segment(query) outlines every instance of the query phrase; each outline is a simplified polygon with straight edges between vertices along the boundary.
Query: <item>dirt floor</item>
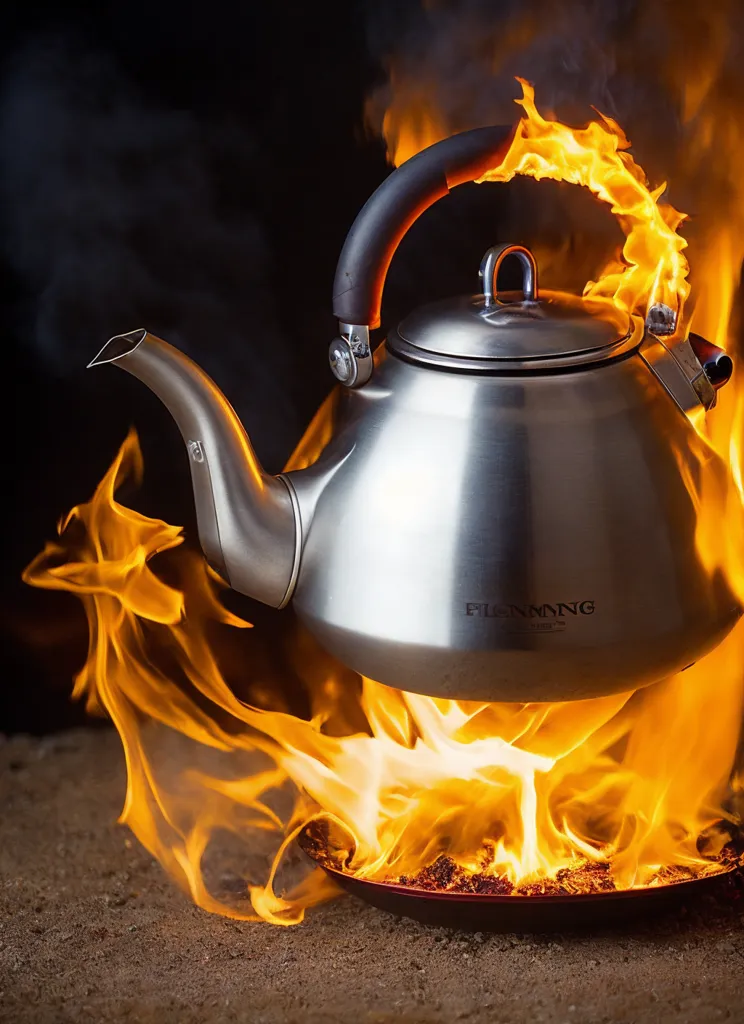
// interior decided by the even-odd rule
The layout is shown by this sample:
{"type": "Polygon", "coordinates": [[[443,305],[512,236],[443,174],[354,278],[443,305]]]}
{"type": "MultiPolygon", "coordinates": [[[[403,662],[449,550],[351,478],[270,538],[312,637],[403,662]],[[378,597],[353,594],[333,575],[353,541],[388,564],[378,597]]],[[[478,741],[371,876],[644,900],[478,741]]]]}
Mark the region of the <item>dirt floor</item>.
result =
{"type": "Polygon", "coordinates": [[[41,740],[18,737],[0,742],[0,1020],[14,1023],[137,1021],[146,1024],[204,1022],[329,1022],[425,1024],[436,1022],[675,1022],[743,1021],[744,1015],[744,896],[733,886],[720,895],[698,898],[670,916],[601,934],[539,936],[470,934],[431,928],[387,915],[346,896],[309,913],[306,922],[294,929],[232,922],[197,910],[166,879],[161,870],[116,821],[124,792],[123,763],[115,734],[104,730],[72,732],[41,740]]]}

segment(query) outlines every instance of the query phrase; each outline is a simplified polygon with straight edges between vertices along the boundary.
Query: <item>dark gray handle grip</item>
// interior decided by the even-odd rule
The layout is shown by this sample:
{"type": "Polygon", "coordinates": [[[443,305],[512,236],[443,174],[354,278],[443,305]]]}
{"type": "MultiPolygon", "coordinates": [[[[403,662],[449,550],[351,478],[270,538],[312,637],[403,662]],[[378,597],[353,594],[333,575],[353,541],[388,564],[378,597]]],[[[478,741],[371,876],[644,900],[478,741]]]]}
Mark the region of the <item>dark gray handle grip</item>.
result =
{"type": "Polygon", "coordinates": [[[498,163],[513,135],[513,127],[493,126],[460,133],[433,145],[405,162],[380,185],[359,213],[347,237],[338,262],[334,283],[333,306],[334,314],[343,323],[375,328],[379,326],[381,299],[388,268],[400,241],[419,216],[453,187],[476,179],[498,163]]]}

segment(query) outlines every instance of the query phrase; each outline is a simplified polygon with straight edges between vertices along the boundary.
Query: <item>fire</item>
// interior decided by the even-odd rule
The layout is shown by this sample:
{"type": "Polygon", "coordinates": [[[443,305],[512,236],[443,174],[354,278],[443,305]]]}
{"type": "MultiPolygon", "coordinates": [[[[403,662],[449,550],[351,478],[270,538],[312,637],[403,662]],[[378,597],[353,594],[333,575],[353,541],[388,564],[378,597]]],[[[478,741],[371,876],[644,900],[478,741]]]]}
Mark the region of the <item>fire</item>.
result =
{"type": "MultiPolygon", "coordinates": [[[[486,705],[427,698],[330,670],[322,674],[313,658],[301,657],[309,711],[299,715],[270,696],[274,681],[266,678],[250,700],[240,699],[228,682],[222,644],[245,641],[247,624],[220,601],[220,581],[183,542],[182,530],[121,505],[116,494],[124,482],[143,473],[138,443],[132,432],[89,503],[76,507],[60,525],[59,536],[27,568],[24,578],[34,585],[71,591],[83,600],[90,626],[90,648],[73,693],[113,719],[124,748],[129,783],[121,819],[199,906],[230,916],[290,925],[302,920],[306,908],[331,896],[335,890],[321,869],[300,871],[293,840],[312,821],[329,822],[343,870],[362,878],[385,880],[413,876],[445,854],[464,870],[505,878],[515,886],[541,886],[565,870],[606,864],[615,889],[642,887],[722,870],[716,858],[738,818],[732,798],[743,698],[744,626],[702,662],[648,690],[584,702],[546,705],[486,705]],[[224,845],[237,844],[241,898],[231,898],[211,880],[211,857],[224,845]]],[[[682,315],[689,290],[680,214],[664,205],[628,152],[622,129],[606,117],[578,130],[541,117],[524,83],[524,117],[507,156],[484,179],[505,180],[515,174],[560,178],[585,185],[619,215],[627,237],[622,255],[587,287],[586,294],[637,316],[659,301],[682,315]]],[[[744,392],[731,385],[724,396],[709,443],[727,455],[733,474],[721,493],[700,496],[700,549],[705,550],[706,531],[719,530],[742,501],[741,433],[744,392]]],[[[701,279],[725,282],[718,303],[697,304],[695,328],[719,342],[725,337],[744,247],[728,224],[714,270],[700,269],[701,279]]],[[[423,109],[404,142],[397,117],[399,154],[409,155],[437,135],[436,116],[423,109]]],[[[323,409],[287,468],[312,462],[328,431],[323,409]]],[[[735,581],[744,593],[744,574],[735,581]]]]}
{"type": "Polygon", "coordinates": [[[628,151],[630,144],[619,125],[605,114],[582,129],[575,129],[554,120],[545,120],[534,104],[534,89],[522,79],[523,99],[516,101],[525,109],[512,144],[501,164],[484,175],[482,181],[508,181],[517,173],[538,179],[549,178],[585,186],[618,216],[626,236],[621,258],[606,266],[596,282],[587,282],[583,295],[589,299],[610,299],[618,308],[627,312],[647,311],[654,304],[661,303],[672,309],[681,321],[684,301],[689,293],[687,261],[683,253],[688,243],[676,230],[686,216],[658,201],[666,188],[665,183],[650,192],[645,174],[628,151]]]}
{"type": "MultiPolygon", "coordinates": [[[[520,78],[523,96],[515,102],[525,110],[511,144],[500,164],[487,172],[480,180],[506,182],[519,175],[563,181],[584,186],[607,205],[619,219],[627,238],[621,255],[604,268],[597,281],[588,282],[583,293],[588,300],[611,300],[618,309],[628,313],[645,312],[659,302],[672,309],[681,323],[684,302],[689,293],[688,264],[683,252],[688,243],[676,230],[686,217],[669,204],[658,202],[667,187],[665,183],[650,191],[645,173],[628,151],[630,144],[618,123],[604,115],[580,129],[543,117],[536,108],[532,85],[520,78]]],[[[390,141],[391,158],[396,165],[447,134],[439,129],[431,113],[415,104],[406,108],[401,124],[394,118],[392,109],[387,111],[382,130],[390,141]]]]}
{"type": "Polygon", "coordinates": [[[403,693],[364,679],[360,693],[331,678],[309,686],[312,712],[308,719],[243,703],[230,690],[208,637],[215,624],[241,630],[248,624],[225,610],[217,596],[220,585],[200,557],[180,547],[179,587],[168,584],[154,568],[184,540],[180,529],[136,513],[117,502],[116,489],[143,470],[136,436],[132,432],[89,503],[75,508],[60,526],[60,537],[30,564],[25,578],[36,585],[73,591],[84,601],[90,624],[90,655],[75,684],[75,694],[112,718],[122,740],[129,774],[122,820],[200,906],[236,917],[254,916],[211,893],[202,864],[212,839],[228,832],[249,845],[264,833],[274,837],[275,860],[265,879],[245,885],[255,914],[282,925],[301,920],[305,907],[332,894],[330,884],[318,869],[287,895],[274,894],[274,875],[298,830],[315,819],[331,821],[346,839],[346,869],[362,878],[382,879],[414,874],[444,852],[466,869],[502,876],[517,884],[553,877],[562,869],[589,862],[609,863],[616,888],[658,884],[662,868],[694,873],[713,873],[732,813],[724,807],[738,736],[742,693],[740,665],[731,642],[682,675],[647,691],[570,704],[536,705],[476,705],[403,693]],[[188,740],[183,766],[159,764],[167,733],[188,740]],[[288,787],[294,792],[291,808],[280,815],[273,799],[288,787]],[[362,712],[363,728],[343,727],[362,712]]]}

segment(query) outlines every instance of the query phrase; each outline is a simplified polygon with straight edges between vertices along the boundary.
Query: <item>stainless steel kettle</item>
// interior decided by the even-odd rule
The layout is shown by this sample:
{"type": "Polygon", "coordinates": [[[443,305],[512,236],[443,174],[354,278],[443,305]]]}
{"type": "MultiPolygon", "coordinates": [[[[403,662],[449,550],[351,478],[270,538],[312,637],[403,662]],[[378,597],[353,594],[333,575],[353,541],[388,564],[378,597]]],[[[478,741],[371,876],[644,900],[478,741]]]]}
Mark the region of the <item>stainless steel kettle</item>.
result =
{"type": "Polygon", "coordinates": [[[368,332],[378,326],[382,291],[388,266],[402,235],[425,209],[461,182],[474,180],[497,163],[510,129],[487,127],[452,137],[419,154],[390,175],[360,212],[341,253],[333,298],[341,334],[329,350],[333,371],[341,383],[324,411],[322,451],[312,451],[319,431],[312,426],[300,451],[308,465],[273,477],[265,474],[235,413],[215,384],[187,357],[142,329],[112,338],[89,365],[114,363],[142,380],[163,400],[179,424],[190,458],[201,544],[211,564],[234,589],[281,609],[292,599],[298,614],[329,651],[361,674],[405,690],[458,699],[529,702],[578,699],[631,690],[683,669],[719,643],[742,612],[721,574],[707,573],[695,547],[696,514],[690,480],[728,470],[712,453],[699,459],[699,440],[688,413],[714,405],[715,391],[732,373],[729,356],[698,338],[669,342],[639,322],[558,293],[538,293],[536,262],[526,248],[510,244],[488,250],[481,267],[482,294],[438,303],[411,313],[372,354],[368,332]],[[523,263],[523,294],[499,295],[496,282],[502,261],[511,254],[523,263]]]}

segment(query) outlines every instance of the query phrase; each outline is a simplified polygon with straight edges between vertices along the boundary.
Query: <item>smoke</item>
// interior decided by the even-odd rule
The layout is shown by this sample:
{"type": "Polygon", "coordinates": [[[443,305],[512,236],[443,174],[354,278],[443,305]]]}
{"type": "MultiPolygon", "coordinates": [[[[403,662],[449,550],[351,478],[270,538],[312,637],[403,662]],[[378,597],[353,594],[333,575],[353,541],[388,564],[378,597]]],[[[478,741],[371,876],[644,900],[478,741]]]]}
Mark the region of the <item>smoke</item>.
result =
{"type": "MultiPolygon", "coordinates": [[[[462,0],[446,2],[430,5],[404,4],[398,11],[403,21],[394,32],[391,21],[371,26],[370,42],[393,69],[398,82],[415,83],[456,130],[492,123],[510,123],[513,119],[514,75],[528,77],[536,86],[542,102],[566,115],[572,105],[583,118],[592,102],[609,108],[613,101],[609,85],[615,69],[615,44],[635,5],[633,0],[587,2],[574,0],[559,4],[544,0],[462,0]]],[[[378,98],[390,100],[390,88],[383,88],[378,98]]]]}
{"type": "Polygon", "coordinates": [[[670,171],[685,135],[680,94],[683,88],[708,85],[711,66],[728,76],[728,86],[740,100],[744,87],[744,70],[736,66],[742,54],[743,10],[730,1],[705,9],[695,0],[565,0],[560,4],[547,0],[444,0],[437,4],[383,6],[383,17],[370,23],[370,43],[388,69],[388,82],[376,90],[370,102],[370,124],[379,130],[382,112],[394,101],[400,104],[415,91],[425,95],[453,132],[492,123],[513,123],[518,112],[512,102],[519,93],[514,76],[526,77],[534,84],[541,108],[569,122],[585,123],[595,107],[618,120],[642,149],[653,175],[670,171]]]}
{"type": "Polygon", "coordinates": [[[288,453],[299,432],[286,385],[289,348],[273,309],[270,275],[271,261],[250,189],[258,148],[242,125],[159,106],[135,87],[109,54],[92,49],[71,36],[57,34],[35,39],[16,53],[2,85],[0,100],[0,142],[4,163],[1,190],[4,255],[25,295],[16,328],[47,367],[63,377],[80,372],[110,335],[144,325],[189,353],[224,387],[240,411],[240,396],[233,393],[236,380],[257,424],[263,424],[269,458],[288,453]],[[235,179],[245,182],[243,190],[234,188],[235,179]]]}
{"type": "MultiPolygon", "coordinates": [[[[383,113],[388,112],[389,127],[422,109],[434,111],[448,134],[487,124],[514,122],[520,113],[513,101],[521,92],[513,77],[522,76],[535,84],[538,109],[570,123],[584,124],[594,115],[591,106],[616,119],[631,139],[634,153],[654,185],[667,181],[666,199],[692,216],[686,227],[694,282],[696,255],[705,250],[720,225],[733,218],[742,221],[744,196],[738,169],[744,149],[744,130],[740,114],[744,96],[744,7],[731,0],[705,5],[693,0],[562,0],[441,0],[437,3],[383,2],[370,12],[369,44],[386,68],[387,80],[371,94],[367,108],[367,122],[374,133],[381,134],[383,113]]],[[[503,240],[522,240],[561,255],[547,269],[555,286],[579,288],[619,239],[607,211],[588,203],[577,189],[516,181],[509,185],[509,202],[499,225],[503,240]]]]}
{"type": "MultiPolygon", "coordinates": [[[[308,310],[308,287],[298,299],[286,294],[265,222],[260,173],[266,167],[255,110],[221,114],[192,102],[185,112],[135,85],[109,52],[89,47],[67,33],[37,37],[16,52],[0,88],[2,252],[22,291],[14,328],[43,363],[59,375],[77,374],[109,335],[143,325],[192,354],[227,392],[252,430],[258,428],[275,460],[289,453],[309,409],[295,413],[296,394],[326,387],[325,360],[309,356],[315,340],[288,337],[286,302],[294,303],[324,352],[326,293],[308,310]],[[295,367],[306,345],[309,380],[301,381],[295,367]]],[[[385,81],[369,95],[365,120],[379,135],[384,111],[399,113],[422,103],[437,111],[449,132],[516,119],[517,74],[534,81],[539,108],[574,123],[585,123],[593,105],[621,122],[653,184],[667,180],[669,202],[693,215],[686,228],[695,285],[696,253],[710,244],[711,225],[742,218],[744,191],[737,170],[744,153],[744,129],[739,113],[744,97],[744,8],[730,0],[714,5],[658,0],[453,0],[376,0],[365,5],[369,57],[384,69],[385,81]]],[[[537,249],[544,284],[579,290],[616,248],[622,236],[608,211],[571,186],[520,180],[507,185],[465,188],[421,220],[393,263],[387,301],[404,313],[421,299],[474,288],[477,259],[495,241],[523,241],[537,249]]],[[[361,71],[354,80],[351,100],[317,72],[312,52],[304,59],[318,81],[316,107],[329,106],[301,124],[294,114],[269,130],[302,138],[303,146],[281,148],[282,160],[298,162],[297,187],[328,177],[327,216],[318,213],[306,234],[322,232],[329,253],[336,246],[334,216],[344,228],[363,199],[376,155],[347,148],[343,174],[332,179],[317,149],[332,148],[342,118],[363,120],[361,71]]],[[[290,66],[278,110],[296,97],[290,66]]],[[[317,257],[309,243],[302,261],[320,258],[332,278],[332,255],[317,257]]],[[[306,267],[306,276],[322,289],[325,270],[306,267]]]]}

